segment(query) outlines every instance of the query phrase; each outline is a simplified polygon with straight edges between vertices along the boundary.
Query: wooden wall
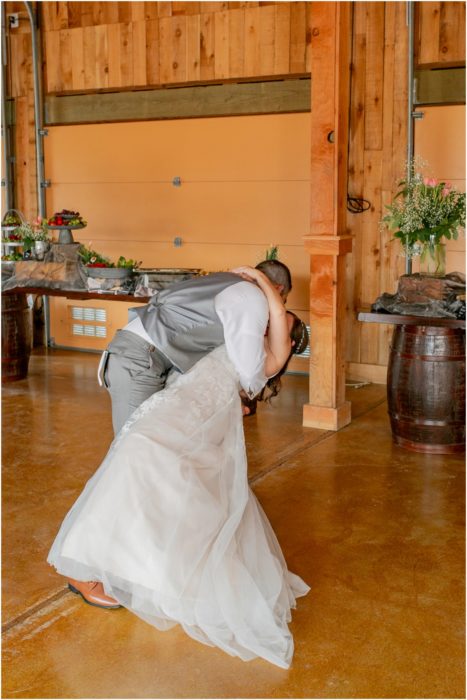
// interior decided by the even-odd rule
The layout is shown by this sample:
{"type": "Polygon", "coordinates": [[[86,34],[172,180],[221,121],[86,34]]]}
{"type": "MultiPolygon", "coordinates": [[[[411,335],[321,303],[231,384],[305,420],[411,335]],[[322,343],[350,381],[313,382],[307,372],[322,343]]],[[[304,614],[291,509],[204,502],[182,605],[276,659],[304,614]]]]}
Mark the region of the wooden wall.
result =
{"type": "Polygon", "coordinates": [[[418,67],[440,68],[444,67],[465,66],[466,38],[466,22],[465,2],[416,2],[415,60],[418,67]]]}
{"type": "MultiPolygon", "coordinates": [[[[311,48],[310,3],[184,3],[42,2],[40,6],[43,29],[45,94],[66,94],[172,86],[284,78],[309,75],[311,48]]],[[[379,222],[405,168],[407,118],[407,31],[405,23],[405,2],[354,2],[350,121],[350,138],[348,194],[367,199],[372,205],[367,213],[347,215],[347,227],[355,238],[353,252],[347,263],[347,355],[351,375],[384,380],[391,327],[356,323],[355,310],[370,303],[383,291],[393,292],[405,264],[389,233],[380,229],[379,222]]],[[[14,98],[16,110],[16,180],[18,205],[30,219],[36,215],[36,195],[31,66],[29,27],[22,2],[6,2],[6,12],[20,12],[20,29],[8,30],[9,70],[8,95],[14,98]]],[[[464,3],[416,2],[417,59],[421,67],[456,66],[465,62],[464,3]]],[[[218,227],[216,245],[228,247],[241,241],[245,247],[243,220],[256,210],[245,208],[237,224],[230,216],[227,227],[218,227]]],[[[54,158],[66,158],[65,153],[49,148],[46,155],[46,177],[55,177],[59,164],[54,158]]],[[[118,245],[129,251],[131,220],[121,222],[118,245]]],[[[305,118],[294,123],[296,142],[309,143],[305,118]]],[[[181,251],[167,248],[167,264],[178,265],[181,251]]],[[[206,211],[200,198],[194,227],[199,226],[206,211]]],[[[58,188],[47,193],[51,208],[58,206],[58,188]]],[[[294,244],[298,250],[302,224],[294,223],[294,244]]],[[[76,127],[67,126],[63,132],[72,142],[76,127]]],[[[309,194],[304,193],[300,213],[309,205],[309,194]]],[[[122,151],[117,144],[111,158],[122,158],[122,151]]],[[[287,158],[280,146],[275,151],[277,158],[287,158]]],[[[262,249],[266,233],[254,242],[262,249]]],[[[127,129],[141,129],[141,123],[127,124],[127,129]]],[[[287,130],[287,115],[283,115],[281,130],[287,130]]],[[[436,133],[436,139],[444,145],[443,131],[436,133]]],[[[169,172],[179,175],[176,161],[169,172]]],[[[293,189],[291,202],[304,183],[293,189]]],[[[269,203],[266,197],[264,204],[267,219],[269,203]]],[[[190,258],[184,257],[184,264],[190,266],[190,258]]],[[[86,201],[81,208],[87,214],[86,201]]],[[[74,205],[69,199],[63,206],[74,205]]],[[[239,121],[251,117],[234,117],[239,121]]]]}
{"type": "MultiPolygon", "coordinates": [[[[404,176],[407,153],[407,67],[404,59],[407,55],[407,33],[405,23],[405,3],[388,3],[371,2],[354,4],[353,58],[352,66],[349,168],[348,190],[350,195],[365,198],[371,207],[362,214],[348,213],[347,225],[354,238],[353,252],[348,258],[347,282],[348,300],[354,301],[347,317],[347,349],[348,371],[352,377],[384,382],[392,327],[384,324],[359,324],[355,318],[355,310],[369,306],[381,292],[395,293],[399,276],[406,270],[399,243],[388,230],[381,227],[379,223],[396,190],[397,182],[404,176]]],[[[465,110],[454,119],[450,116],[449,107],[432,108],[439,117],[433,129],[427,130],[427,122],[415,121],[415,152],[433,167],[433,176],[450,178],[458,189],[465,189],[465,175],[459,179],[459,172],[466,171],[462,145],[465,140],[465,110]],[[455,167],[445,166],[455,161],[455,167]]],[[[465,3],[417,3],[417,41],[419,61],[422,46],[436,47],[437,57],[443,56],[444,65],[459,65],[462,56],[465,65],[465,3]],[[436,33],[428,20],[432,15],[437,15],[436,33]],[[460,33],[458,22],[464,28],[460,33]]],[[[448,271],[466,269],[461,253],[465,247],[461,240],[448,245],[448,271]]],[[[414,273],[418,268],[418,261],[414,260],[414,273]]]]}
{"type": "Polygon", "coordinates": [[[286,76],[308,73],[311,42],[309,3],[301,2],[284,3],[264,2],[45,2],[41,4],[45,33],[46,87],[48,93],[141,87],[254,78],[261,76],[286,76]]]}
{"type": "Polygon", "coordinates": [[[403,175],[407,144],[407,39],[405,3],[368,2],[354,4],[353,56],[352,61],[349,164],[348,192],[352,196],[362,198],[369,202],[370,208],[361,214],[347,213],[347,227],[354,237],[353,252],[347,258],[347,299],[353,305],[347,317],[347,337],[351,340],[346,348],[351,374],[380,381],[385,379],[384,369],[387,364],[389,339],[393,327],[380,324],[361,324],[356,319],[356,310],[369,306],[382,291],[394,292],[398,277],[405,271],[397,242],[391,242],[392,235],[380,226],[385,204],[390,202],[398,180],[403,175]]]}

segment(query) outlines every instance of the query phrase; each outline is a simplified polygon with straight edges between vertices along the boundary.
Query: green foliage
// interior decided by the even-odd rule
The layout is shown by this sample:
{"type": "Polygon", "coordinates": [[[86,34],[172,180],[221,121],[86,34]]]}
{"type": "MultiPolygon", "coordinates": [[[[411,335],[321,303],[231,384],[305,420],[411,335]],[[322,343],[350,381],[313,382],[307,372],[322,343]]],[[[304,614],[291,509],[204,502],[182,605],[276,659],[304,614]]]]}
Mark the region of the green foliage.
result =
{"type": "Polygon", "coordinates": [[[82,244],[78,250],[78,254],[82,261],[84,265],[93,264],[101,264],[107,267],[115,267],[115,265],[109,261],[110,259],[102,255],[89,247],[82,244]]]}
{"type": "Polygon", "coordinates": [[[271,247],[267,250],[266,249],[265,258],[267,260],[277,260],[278,258],[278,246],[276,245],[272,245],[271,243],[271,247]]]}
{"type": "Polygon", "coordinates": [[[47,226],[47,220],[38,217],[31,223],[24,221],[16,231],[21,235],[21,238],[26,245],[32,245],[32,243],[39,240],[50,241],[49,232],[47,226]]]}
{"type": "Polygon", "coordinates": [[[136,269],[141,266],[142,262],[143,261],[138,261],[131,259],[126,259],[125,257],[121,256],[120,256],[117,262],[116,267],[119,268],[127,268],[136,269]]]}
{"type": "Polygon", "coordinates": [[[111,268],[117,267],[118,268],[125,268],[136,269],[141,265],[141,261],[138,261],[120,256],[116,264],[107,257],[102,255],[91,248],[82,244],[79,249],[78,253],[84,265],[90,265],[103,266],[111,268]]]}

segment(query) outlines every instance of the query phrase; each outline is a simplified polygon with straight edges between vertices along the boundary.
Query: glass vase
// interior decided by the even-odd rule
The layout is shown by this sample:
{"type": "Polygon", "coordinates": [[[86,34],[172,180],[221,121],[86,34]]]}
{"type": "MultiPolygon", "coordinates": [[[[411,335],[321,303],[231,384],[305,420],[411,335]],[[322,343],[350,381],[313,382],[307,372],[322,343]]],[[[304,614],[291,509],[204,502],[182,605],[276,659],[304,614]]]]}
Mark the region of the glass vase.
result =
{"type": "Polygon", "coordinates": [[[423,244],[420,256],[420,274],[429,276],[444,277],[446,270],[446,245],[443,243],[435,242],[434,238],[423,244]]]}

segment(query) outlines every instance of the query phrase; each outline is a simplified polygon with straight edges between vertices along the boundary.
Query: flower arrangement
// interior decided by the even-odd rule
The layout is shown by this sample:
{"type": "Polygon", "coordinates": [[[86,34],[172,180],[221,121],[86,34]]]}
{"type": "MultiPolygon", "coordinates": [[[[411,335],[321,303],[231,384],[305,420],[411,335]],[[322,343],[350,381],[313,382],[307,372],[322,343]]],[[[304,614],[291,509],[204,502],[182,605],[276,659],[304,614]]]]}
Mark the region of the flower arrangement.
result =
{"type": "Polygon", "coordinates": [[[443,239],[457,239],[459,232],[465,225],[466,194],[453,189],[451,183],[438,180],[424,176],[422,170],[425,164],[419,160],[413,159],[410,163],[410,177],[399,182],[400,188],[391,204],[386,206],[388,213],[382,220],[394,233],[394,237],[400,240],[408,257],[421,254],[428,248],[432,248],[441,243],[443,239]]]}
{"type": "Polygon", "coordinates": [[[32,223],[26,221],[21,224],[17,230],[24,243],[32,243],[36,241],[51,241],[47,225],[47,219],[38,216],[32,223]]]}

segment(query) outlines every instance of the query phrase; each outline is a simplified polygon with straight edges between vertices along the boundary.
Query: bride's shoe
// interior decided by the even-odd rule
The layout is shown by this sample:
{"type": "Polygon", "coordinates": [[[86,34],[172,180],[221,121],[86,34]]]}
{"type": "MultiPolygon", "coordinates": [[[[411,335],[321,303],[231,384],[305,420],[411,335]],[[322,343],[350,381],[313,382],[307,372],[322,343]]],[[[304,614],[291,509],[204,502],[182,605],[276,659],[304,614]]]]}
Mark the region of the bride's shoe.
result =
{"type": "Polygon", "coordinates": [[[68,582],[68,587],[70,591],[81,596],[86,603],[97,607],[111,609],[116,609],[122,607],[118,602],[118,601],[105,594],[102,583],[95,581],[85,582],[69,579],[68,582]]]}

